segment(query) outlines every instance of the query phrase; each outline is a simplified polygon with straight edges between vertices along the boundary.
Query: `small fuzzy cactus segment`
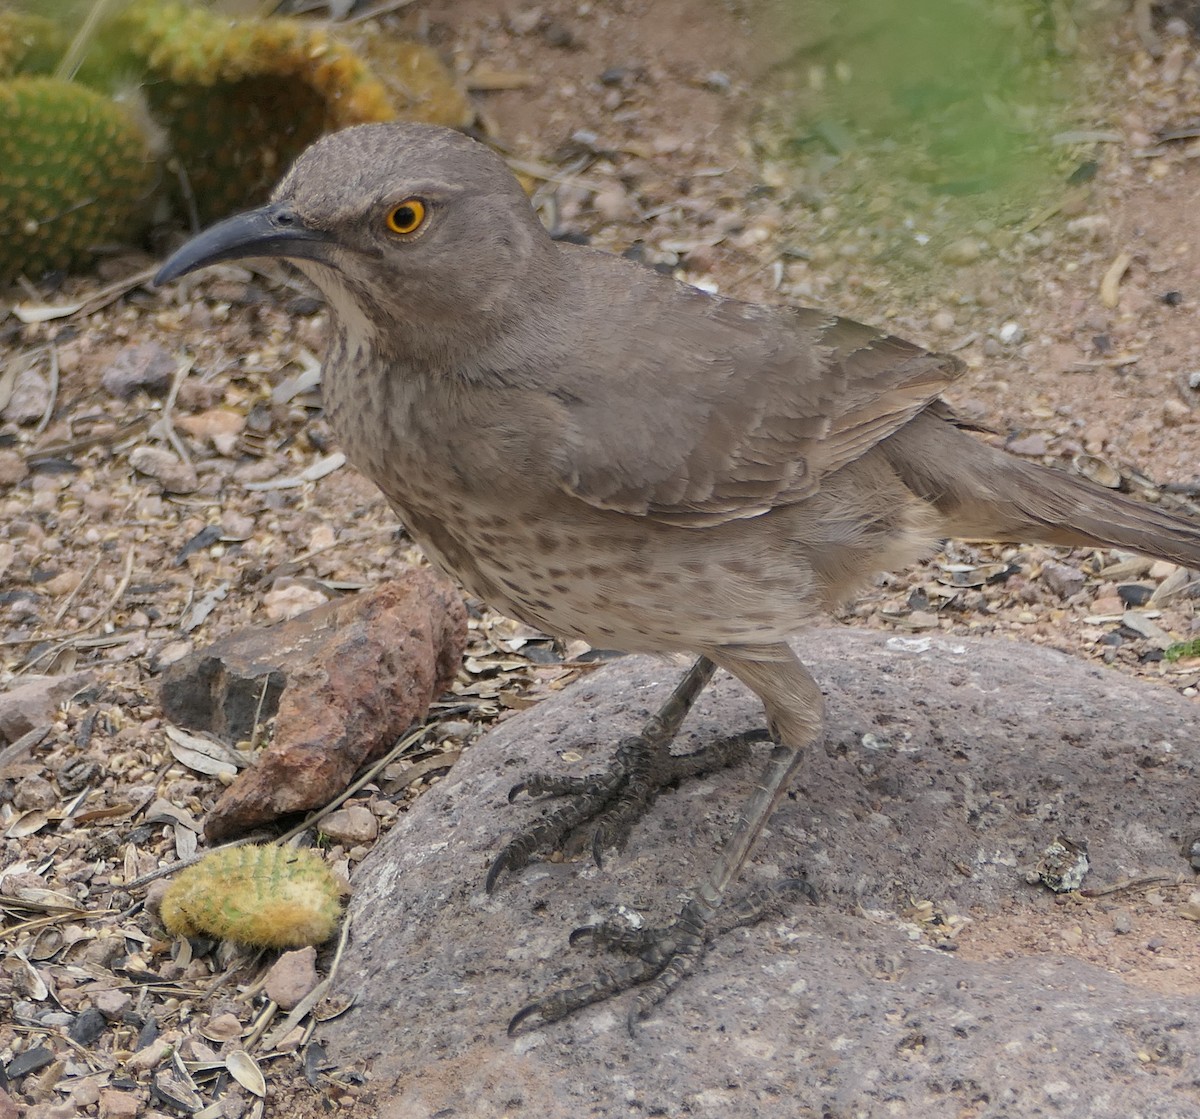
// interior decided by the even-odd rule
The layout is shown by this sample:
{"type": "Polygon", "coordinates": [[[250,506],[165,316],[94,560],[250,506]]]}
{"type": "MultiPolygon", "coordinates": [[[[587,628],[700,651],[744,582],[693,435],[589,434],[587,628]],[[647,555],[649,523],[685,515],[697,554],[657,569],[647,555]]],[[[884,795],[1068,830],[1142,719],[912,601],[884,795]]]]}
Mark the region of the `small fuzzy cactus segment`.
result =
{"type": "Polygon", "coordinates": [[[140,223],[157,174],[143,131],[128,110],[104,95],[76,84],[48,78],[23,77],[0,83],[0,233],[0,282],[21,273],[33,279],[49,270],[70,268],[88,260],[95,245],[131,239],[140,223]]]}
{"type": "Polygon", "coordinates": [[[316,852],[272,845],[260,846],[249,845],[213,852],[178,875],[161,900],[161,918],[166,929],[174,935],[190,936],[205,935],[254,947],[293,948],[322,943],[334,935],[341,913],[340,889],[336,878],[316,852]]]}

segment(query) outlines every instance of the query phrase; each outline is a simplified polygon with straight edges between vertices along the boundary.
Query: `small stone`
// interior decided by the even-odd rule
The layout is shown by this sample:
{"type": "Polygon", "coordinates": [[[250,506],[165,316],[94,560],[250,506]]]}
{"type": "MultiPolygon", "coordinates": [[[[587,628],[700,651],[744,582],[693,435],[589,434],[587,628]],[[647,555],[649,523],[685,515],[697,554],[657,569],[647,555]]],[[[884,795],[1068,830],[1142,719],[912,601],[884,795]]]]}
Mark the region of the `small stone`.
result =
{"type": "Polygon", "coordinates": [[[1092,615],[1107,616],[1122,616],[1125,610],[1124,604],[1118,596],[1114,594],[1100,597],[1094,600],[1090,609],[1092,615]]]}
{"type": "Polygon", "coordinates": [[[132,1006],[132,996],[128,992],[115,988],[111,988],[94,993],[92,997],[93,1005],[110,1021],[119,1020],[132,1006]]]}
{"type": "Polygon", "coordinates": [[[265,981],[266,995],[286,1011],[292,1010],[313,990],[319,981],[315,967],[316,951],[312,946],[283,953],[268,972],[265,981]]]}
{"type": "Polygon", "coordinates": [[[955,326],[955,319],[953,313],[948,310],[942,310],[935,313],[930,320],[930,325],[933,330],[942,334],[947,334],[954,330],[955,326]]]}
{"type": "Polygon", "coordinates": [[[631,202],[627,191],[618,183],[612,183],[607,185],[595,194],[593,201],[593,206],[596,211],[604,220],[612,222],[629,219],[632,212],[631,202]]]}
{"type": "Polygon", "coordinates": [[[141,1101],[138,1094],[114,1089],[105,1089],[100,1092],[99,1105],[99,1119],[136,1119],[141,1109],[141,1101]]]}
{"type": "Polygon", "coordinates": [[[176,359],[159,343],[150,342],[130,345],[121,350],[102,374],[101,385],[110,394],[120,399],[130,399],[139,389],[154,395],[165,395],[176,372],[176,359]]]}
{"type": "Polygon", "coordinates": [[[1113,928],[1116,933],[1122,935],[1127,935],[1131,933],[1133,928],[1132,915],[1128,909],[1119,909],[1113,914],[1112,921],[1113,928]]]}
{"type": "Polygon", "coordinates": [[[1075,218],[1067,222],[1065,228],[1067,233],[1071,236],[1081,240],[1098,240],[1107,235],[1111,229],[1111,221],[1106,215],[1090,214],[1075,218]]]}
{"type": "Polygon", "coordinates": [[[87,671],[66,676],[25,677],[25,682],[5,692],[0,692],[0,736],[11,743],[38,726],[52,721],[60,705],[85,688],[92,681],[92,674],[87,671]]]}
{"type": "Polygon", "coordinates": [[[954,241],[944,247],[941,252],[942,260],[948,264],[961,266],[970,264],[979,260],[983,252],[983,245],[978,239],[971,237],[966,237],[954,241]]]}
{"type": "Polygon", "coordinates": [[[1166,560],[1157,560],[1152,563],[1147,573],[1149,578],[1156,581],[1160,581],[1166,579],[1176,571],[1178,565],[1166,560]]]}
{"type": "Polygon", "coordinates": [[[138,472],[152,478],[160,483],[164,491],[171,493],[186,493],[194,491],[197,486],[197,478],[194,468],[179,459],[171,452],[162,448],[143,445],[135,448],[129,454],[130,465],[138,472]]]}
{"type": "Polygon", "coordinates": [[[16,809],[24,811],[50,808],[58,801],[59,797],[53,785],[39,774],[29,774],[22,777],[18,784],[13,797],[13,804],[16,809]]]}
{"type": "Polygon", "coordinates": [[[378,820],[368,807],[361,805],[354,805],[334,811],[324,818],[318,826],[321,832],[337,842],[347,846],[373,841],[378,835],[378,820]]]}
{"type": "Polygon", "coordinates": [[[224,1043],[242,1037],[243,1027],[239,1019],[232,1013],[223,1013],[213,1017],[201,1027],[201,1034],[210,1040],[224,1043]]]}
{"type": "Polygon", "coordinates": [[[1048,444],[1045,435],[1041,433],[1032,433],[1009,441],[1006,445],[1006,450],[1015,455],[1030,457],[1041,457],[1046,455],[1048,451],[1048,444]]]}
{"type": "Polygon", "coordinates": [[[91,1045],[97,1040],[107,1027],[108,1023],[106,1017],[96,1008],[92,1007],[75,1016],[68,1029],[68,1037],[78,1044],[85,1046],[91,1045]]]}
{"type": "Polygon", "coordinates": [[[25,425],[38,422],[46,412],[50,402],[50,391],[48,381],[34,369],[25,369],[17,378],[7,403],[0,412],[0,416],[7,421],[19,425],[25,425]]]}
{"type": "Polygon", "coordinates": [[[1042,568],[1041,575],[1044,582],[1061,598],[1068,599],[1082,590],[1086,580],[1082,571],[1072,565],[1061,563],[1047,563],[1042,568]]]}
{"type": "Polygon", "coordinates": [[[1163,423],[1167,426],[1178,426],[1193,419],[1193,409],[1182,401],[1169,396],[1162,404],[1162,415],[1163,423]]]}
{"type": "Polygon", "coordinates": [[[221,435],[239,436],[246,426],[246,416],[227,408],[214,408],[191,415],[178,416],[175,420],[175,426],[195,438],[212,440],[221,435]]]}
{"type": "Polygon", "coordinates": [[[28,475],[28,470],[23,457],[19,452],[11,450],[0,450],[0,486],[11,486],[21,483],[28,475]]]}
{"type": "Polygon", "coordinates": [[[263,606],[268,619],[273,622],[294,618],[307,611],[326,604],[330,599],[321,590],[298,583],[274,587],[263,596],[263,606]]]}
{"type": "Polygon", "coordinates": [[[1000,328],[997,336],[1000,342],[1005,345],[1016,345],[1023,341],[1025,337],[1025,331],[1018,323],[1010,321],[1003,324],[1000,328]]]}

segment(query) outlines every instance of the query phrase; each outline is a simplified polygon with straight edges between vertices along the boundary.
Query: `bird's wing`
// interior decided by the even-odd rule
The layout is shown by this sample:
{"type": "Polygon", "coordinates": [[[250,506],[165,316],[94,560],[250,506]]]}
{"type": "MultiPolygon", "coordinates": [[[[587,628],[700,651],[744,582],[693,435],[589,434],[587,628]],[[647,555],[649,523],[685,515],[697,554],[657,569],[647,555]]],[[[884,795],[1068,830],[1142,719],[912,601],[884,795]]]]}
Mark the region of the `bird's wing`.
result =
{"type": "Polygon", "coordinates": [[[579,340],[572,365],[578,376],[560,394],[571,421],[557,456],[561,486],[593,506],[680,524],[699,526],[755,516],[814,494],[825,475],[856,459],[928,406],[963,369],[955,358],[935,354],[852,321],[811,310],[762,307],[709,297],[681,286],[667,298],[647,280],[654,297],[637,306],[639,283],[613,312],[612,321],[624,336],[579,340]],[[620,345],[620,364],[596,362],[594,372],[581,349],[591,344],[610,348],[620,345]]]}

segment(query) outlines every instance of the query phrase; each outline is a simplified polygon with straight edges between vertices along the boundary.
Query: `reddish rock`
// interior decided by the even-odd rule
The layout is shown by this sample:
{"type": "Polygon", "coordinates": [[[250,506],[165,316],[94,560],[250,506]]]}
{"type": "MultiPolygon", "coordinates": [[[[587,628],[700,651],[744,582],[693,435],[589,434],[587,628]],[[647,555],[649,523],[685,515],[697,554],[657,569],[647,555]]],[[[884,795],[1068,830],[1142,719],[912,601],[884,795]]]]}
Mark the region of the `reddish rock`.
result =
{"type": "Polygon", "coordinates": [[[302,949],[283,953],[268,971],[264,986],[267,996],[285,1011],[293,1010],[315,987],[319,979],[315,968],[316,950],[310,946],[302,949]]]}
{"type": "Polygon", "coordinates": [[[268,680],[261,719],[277,713],[273,743],[263,751],[257,766],[241,773],[206,820],[205,833],[212,841],[236,835],[284,814],[316,808],[342,789],[360,765],[381,753],[404,729],[423,716],[433,698],[446,689],[458,670],[466,635],[466,612],[454,587],[427,569],[414,569],[366,594],[342,599],[275,626],[238,633],[171,665],[164,675],[161,696],[164,712],[176,723],[236,741],[250,736],[265,676],[268,680]]]}

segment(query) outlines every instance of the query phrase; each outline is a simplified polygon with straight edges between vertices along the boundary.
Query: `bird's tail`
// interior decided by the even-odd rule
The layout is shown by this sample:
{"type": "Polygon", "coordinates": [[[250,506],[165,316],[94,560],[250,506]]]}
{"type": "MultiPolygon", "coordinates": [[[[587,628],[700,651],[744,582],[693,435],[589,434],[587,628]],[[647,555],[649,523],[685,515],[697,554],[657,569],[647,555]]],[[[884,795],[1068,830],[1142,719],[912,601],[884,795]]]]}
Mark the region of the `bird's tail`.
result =
{"type": "Polygon", "coordinates": [[[1079,477],[1016,458],[933,416],[921,415],[878,446],[908,488],[935,506],[945,519],[947,534],[960,539],[1119,548],[1200,569],[1200,522],[1127,497],[1079,477]]]}

